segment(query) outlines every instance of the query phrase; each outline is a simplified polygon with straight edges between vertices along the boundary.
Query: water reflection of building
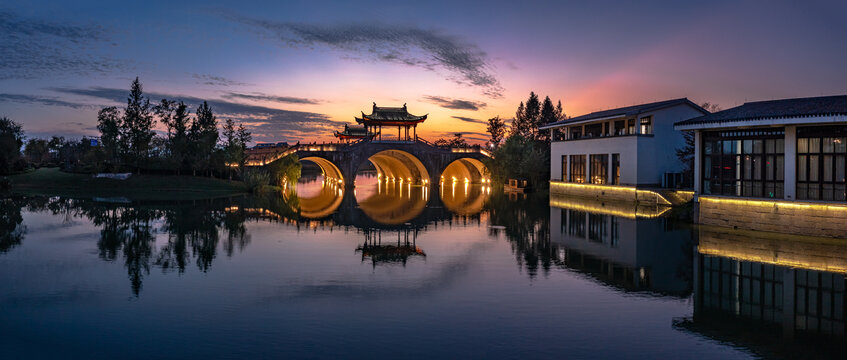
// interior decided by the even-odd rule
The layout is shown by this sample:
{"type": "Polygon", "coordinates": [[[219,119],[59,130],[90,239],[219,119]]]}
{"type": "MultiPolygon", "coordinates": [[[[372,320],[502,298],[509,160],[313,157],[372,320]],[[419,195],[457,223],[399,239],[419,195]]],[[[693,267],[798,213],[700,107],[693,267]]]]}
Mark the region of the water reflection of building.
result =
{"type": "Polygon", "coordinates": [[[380,229],[366,229],[362,231],[365,237],[365,242],[356,249],[356,253],[361,253],[363,262],[369,259],[374,267],[380,264],[392,264],[401,263],[404,267],[410,258],[417,257],[425,258],[426,255],[423,250],[416,246],[416,241],[418,229],[407,228],[406,229],[394,231],[384,231],[380,229]],[[396,234],[396,242],[393,235],[396,234]]]}
{"type": "Polygon", "coordinates": [[[831,239],[789,236],[705,226],[700,228],[700,241],[694,263],[695,280],[694,317],[676,322],[678,328],[752,348],[758,352],[775,352],[779,355],[792,357],[798,355],[783,352],[797,352],[805,357],[812,355],[811,342],[818,351],[831,351],[833,346],[844,348],[843,339],[845,332],[845,294],[847,267],[847,243],[831,239]],[[783,343],[777,339],[782,338],[796,340],[783,343]]]}
{"type": "Polygon", "coordinates": [[[676,226],[676,222],[660,216],[669,210],[664,207],[639,207],[632,203],[625,204],[594,202],[588,200],[553,196],[551,200],[550,215],[550,230],[552,242],[559,246],[560,260],[566,266],[586,273],[599,280],[625,290],[644,291],[683,296],[691,292],[690,267],[691,232],[688,227],[676,226]]]}

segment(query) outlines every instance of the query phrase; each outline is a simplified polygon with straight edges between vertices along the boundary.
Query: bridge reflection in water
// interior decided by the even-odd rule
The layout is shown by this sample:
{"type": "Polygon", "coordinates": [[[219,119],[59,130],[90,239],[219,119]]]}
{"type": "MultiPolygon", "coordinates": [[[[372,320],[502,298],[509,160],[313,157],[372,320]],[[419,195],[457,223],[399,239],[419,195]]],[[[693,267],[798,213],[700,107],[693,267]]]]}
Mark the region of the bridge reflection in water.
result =
{"type": "Polygon", "coordinates": [[[354,229],[364,236],[365,241],[354,250],[362,255],[362,261],[370,261],[375,266],[381,264],[401,264],[405,266],[410,258],[426,258],[425,252],[415,244],[419,233],[434,225],[455,220],[480,222],[483,210],[491,191],[489,186],[467,182],[454,182],[447,184],[414,185],[410,182],[378,176],[358,176],[355,189],[346,188],[334,179],[322,175],[306,181],[284,191],[283,202],[287,208],[282,210],[252,209],[258,214],[267,218],[269,213],[276,213],[276,220],[300,226],[354,229]]]}

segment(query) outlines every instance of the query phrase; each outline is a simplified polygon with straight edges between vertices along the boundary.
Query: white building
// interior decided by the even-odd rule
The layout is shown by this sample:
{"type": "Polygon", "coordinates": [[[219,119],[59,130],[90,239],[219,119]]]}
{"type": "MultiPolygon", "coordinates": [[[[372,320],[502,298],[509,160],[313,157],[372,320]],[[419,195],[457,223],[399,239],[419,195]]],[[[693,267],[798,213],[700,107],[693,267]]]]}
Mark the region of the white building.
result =
{"type": "Polygon", "coordinates": [[[684,146],[682,133],[674,129],[674,123],[705,115],[707,111],[686,98],[681,98],[596,112],[545,125],[539,128],[551,131],[551,183],[567,183],[648,187],[662,186],[664,173],[682,173],[683,165],[676,156],[676,149],[684,146]]]}
{"type": "Polygon", "coordinates": [[[795,232],[806,235],[847,236],[847,229],[843,225],[847,217],[847,95],[750,102],[730,109],[675,123],[676,130],[695,131],[695,191],[698,196],[701,223],[770,231],[795,232]]]}

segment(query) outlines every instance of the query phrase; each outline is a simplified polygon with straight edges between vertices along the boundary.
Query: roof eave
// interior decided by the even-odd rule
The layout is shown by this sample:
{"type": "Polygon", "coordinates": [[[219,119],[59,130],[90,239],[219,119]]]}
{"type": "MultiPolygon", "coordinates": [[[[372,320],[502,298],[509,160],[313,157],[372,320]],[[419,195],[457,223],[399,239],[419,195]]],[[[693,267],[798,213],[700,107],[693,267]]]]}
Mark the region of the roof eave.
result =
{"type": "Polygon", "coordinates": [[[687,124],[675,124],[673,129],[683,131],[728,128],[751,127],[776,126],[814,124],[841,123],[847,122],[847,114],[838,114],[834,115],[798,116],[773,117],[761,118],[733,119],[718,121],[699,122],[687,124]]]}

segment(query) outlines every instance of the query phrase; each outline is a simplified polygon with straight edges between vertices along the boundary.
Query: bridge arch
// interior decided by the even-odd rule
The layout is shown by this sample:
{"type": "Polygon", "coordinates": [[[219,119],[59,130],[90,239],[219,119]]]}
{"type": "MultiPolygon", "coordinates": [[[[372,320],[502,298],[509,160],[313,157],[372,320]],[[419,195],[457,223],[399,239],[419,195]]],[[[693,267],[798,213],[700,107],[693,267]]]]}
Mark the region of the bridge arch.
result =
{"type": "Polygon", "coordinates": [[[378,151],[366,159],[373,164],[377,171],[379,179],[391,181],[404,182],[411,184],[425,184],[430,182],[430,174],[423,162],[415,156],[408,152],[394,149],[378,151]]]}
{"type": "Polygon", "coordinates": [[[442,172],[440,179],[442,183],[461,182],[475,184],[479,184],[487,182],[487,168],[481,161],[475,158],[466,157],[457,159],[449,163],[442,172]]]}
{"type": "Polygon", "coordinates": [[[300,159],[302,161],[308,161],[313,163],[317,165],[321,170],[325,180],[333,180],[339,183],[342,183],[348,179],[345,179],[341,170],[338,166],[331,161],[321,157],[315,156],[307,156],[300,159]]]}

